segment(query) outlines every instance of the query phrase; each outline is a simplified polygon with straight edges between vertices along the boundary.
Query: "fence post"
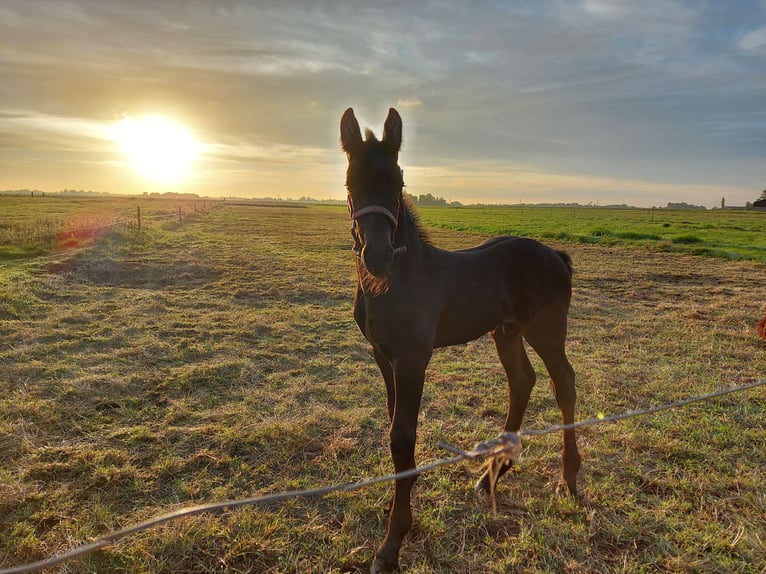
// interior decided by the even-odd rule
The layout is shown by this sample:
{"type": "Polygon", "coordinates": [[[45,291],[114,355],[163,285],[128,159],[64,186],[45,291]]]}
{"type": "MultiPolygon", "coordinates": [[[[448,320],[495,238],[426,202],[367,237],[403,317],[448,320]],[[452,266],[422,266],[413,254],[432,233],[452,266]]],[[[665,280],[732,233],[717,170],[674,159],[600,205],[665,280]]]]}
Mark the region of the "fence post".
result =
{"type": "Polygon", "coordinates": [[[181,207],[178,207],[178,217],[179,225],[183,224],[182,223],[182,212],[181,207]]]}
{"type": "Polygon", "coordinates": [[[136,216],[137,218],[137,229],[140,233],[141,229],[141,213],[140,206],[137,206],[136,210],[137,214],[136,216]]]}

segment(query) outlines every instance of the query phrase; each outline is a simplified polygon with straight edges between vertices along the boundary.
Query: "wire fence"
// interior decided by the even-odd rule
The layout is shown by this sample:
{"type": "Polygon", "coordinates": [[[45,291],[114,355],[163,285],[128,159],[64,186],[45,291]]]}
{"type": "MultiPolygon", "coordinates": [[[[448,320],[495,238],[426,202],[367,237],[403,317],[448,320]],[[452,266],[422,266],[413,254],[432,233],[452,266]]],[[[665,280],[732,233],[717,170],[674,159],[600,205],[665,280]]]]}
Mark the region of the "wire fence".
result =
{"type": "Polygon", "coordinates": [[[38,244],[52,241],[63,242],[70,240],[80,240],[96,237],[111,229],[135,229],[139,231],[146,228],[148,223],[162,220],[169,221],[177,221],[180,226],[192,213],[205,213],[212,209],[213,202],[206,202],[201,205],[194,204],[192,209],[187,205],[164,209],[157,213],[149,214],[138,205],[131,217],[124,215],[119,219],[102,220],[96,223],[90,222],[74,227],[69,227],[57,219],[7,227],[0,236],[0,243],[5,243],[13,245],[28,244],[38,244]]]}
{"type": "Polygon", "coordinates": [[[616,422],[636,417],[643,416],[734,393],[749,390],[766,384],[766,377],[744,385],[724,388],[709,393],[643,409],[630,411],[616,415],[593,418],[569,424],[553,426],[537,430],[532,429],[501,433],[498,437],[478,443],[473,449],[467,451],[439,442],[440,447],[452,453],[453,457],[441,459],[413,469],[390,475],[363,479],[355,482],[330,485],[312,489],[288,491],[244,499],[233,500],[184,508],[107,534],[92,542],[55,556],[36,562],[1,570],[0,574],[21,574],[34,572],[53,567],[78,557],[82,557],[104,548],[117,540],[177,519],[208,513],[221,513],[247,506],[257,506],[299,498],[323,496],[337,492],[351,492],[377,484],[413,477],[435,469],[468,461],[485,460],[490,464],[498,460],[512,460],[518,458],[521,448],[521,436],[533,437],[610,422],[616,422]]]}

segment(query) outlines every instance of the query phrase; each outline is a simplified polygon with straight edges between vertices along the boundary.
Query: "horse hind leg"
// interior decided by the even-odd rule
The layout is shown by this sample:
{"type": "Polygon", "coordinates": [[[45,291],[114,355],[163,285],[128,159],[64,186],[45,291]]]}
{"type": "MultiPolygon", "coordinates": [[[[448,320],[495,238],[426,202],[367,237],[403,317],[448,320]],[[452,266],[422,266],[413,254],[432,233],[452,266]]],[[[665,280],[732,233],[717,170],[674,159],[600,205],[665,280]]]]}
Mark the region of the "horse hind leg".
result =
{"type": "MultiPolygon", "coordinates": [[[[566,312],[547,321],[531,326],[524,335],[537,354],[541,357],[552,380],[552,385],[557,403],[562,414],[563,425],[574,423],[576,401],[575,374],[567,358],[565,350],[566,328],[566,312]]],[[[562,471],[562,478],[557,492],[564,494],[563,488],[573,495],[577,493],[577,477],[581,464],[581,458],[577,448],[575,429],[563,430],[562,471]]]]}
{"type": "MultiPolygon", "coordinates": [[[[501,362],[506,372],[509,392],[509,405],[504,427],[505,432],[516,432],[520,429],[523,416],[528,404],[529,398],[536,379],[535,372],[530,362],[524,347],[521,328],[514,324],[507,324],[497,328],[492,334],[501,362]]],[[[478,481],[474,489],[480,494],[489,493],[492,478],[488,469],[478,481]]],[[[501,464],[496,479],[506,473],[511,466],[511,462],[501,464]]]]}

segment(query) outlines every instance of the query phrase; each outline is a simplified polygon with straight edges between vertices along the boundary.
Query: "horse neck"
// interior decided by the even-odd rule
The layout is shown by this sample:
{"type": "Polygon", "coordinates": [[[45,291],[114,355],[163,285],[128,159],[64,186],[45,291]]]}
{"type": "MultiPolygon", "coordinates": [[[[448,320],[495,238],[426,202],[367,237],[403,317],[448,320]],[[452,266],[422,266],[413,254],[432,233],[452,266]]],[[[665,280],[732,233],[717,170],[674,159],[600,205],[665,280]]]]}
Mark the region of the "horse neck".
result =
{"type": "Polygon", "coordinates": [[[411,211],[409,205],[406,201],[402,201],[394,245],[395,249],[403,247],[407,247],[405,255],[417,256],[421,253],[425,244],[422,233],[416,220],[414,215],[411,211]]]}

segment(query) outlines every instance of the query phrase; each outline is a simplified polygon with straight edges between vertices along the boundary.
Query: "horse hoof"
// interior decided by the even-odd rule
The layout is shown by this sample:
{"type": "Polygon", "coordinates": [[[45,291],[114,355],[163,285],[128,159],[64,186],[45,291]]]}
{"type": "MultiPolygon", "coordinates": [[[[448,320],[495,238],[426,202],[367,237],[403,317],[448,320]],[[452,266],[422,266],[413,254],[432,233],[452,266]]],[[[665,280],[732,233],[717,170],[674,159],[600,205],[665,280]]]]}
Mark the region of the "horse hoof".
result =
{"type": "Polygon", "coordinates": [[[388,574],[397,571],[397,565],[389,566],[384,561],[379,558],[375,558],[370,568],[370,574],[388,574]]]}
{"type": "Polygon", "coordinates": [[[488,485],[484,479],[479,479],[474,486],[474,490],[477,496],[482,499],[488,497],[490,494],[490,490],[488,485]]]}
{"type": "Polygon", "coordinates": [[[565,482],[561,482],[557,485],[555,493],[557,497],[562,499],[565,498],[571,498],[569,497],[576,498],[577,493],[575,489],[571,489],[565,482]]]}

